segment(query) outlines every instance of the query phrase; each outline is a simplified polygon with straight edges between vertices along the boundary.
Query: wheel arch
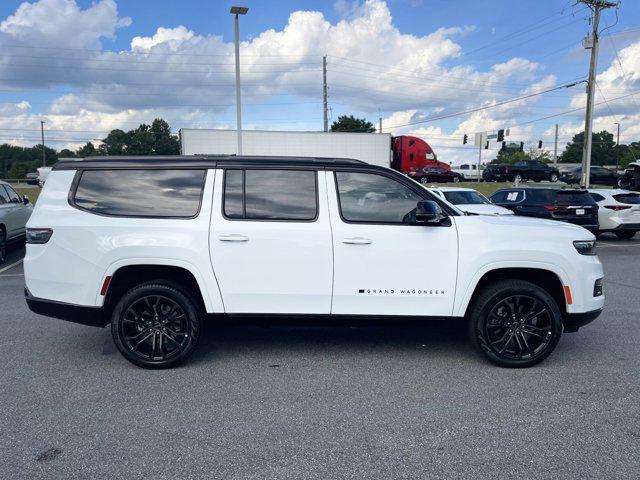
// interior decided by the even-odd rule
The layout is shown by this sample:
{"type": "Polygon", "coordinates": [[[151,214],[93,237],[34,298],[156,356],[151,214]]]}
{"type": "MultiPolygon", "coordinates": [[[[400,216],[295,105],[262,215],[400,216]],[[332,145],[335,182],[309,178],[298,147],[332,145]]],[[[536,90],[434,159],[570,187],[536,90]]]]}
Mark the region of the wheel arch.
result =
{"type": "Polygon", "coordinates": [[[566,313],[566,300],[563,280],[561,275],[549,268],[541,267],[497,267],[488,270],[482,274],[475,284],[470,294],[467,295],[468,299],[461,305],[461,316],[466,316],[469,310],[484,287],[496,281],[503,280],[520,280],[527,281],[536,285],[548,292],[556,302],[563,315],[566,313]]]}
{"type": "Polygon", "coordinates": [[[187,293],[191,294],[205,312],[211,312],[216,311],[216,302],[209,297],[209,292],[206,286],[205,280],[198,270],[192,266],[181,262],[158,262],[141,260],[136,262],[114,265],[108,270],[102,278],[99,290],[103,287],[107,277],[111,277],[104,297],[98,290],[97,306],[102,305],[105,315],[110,315],[119,298],[127,291],[134,286],[148,281],[163,280],[184,288],[187,293]]]}

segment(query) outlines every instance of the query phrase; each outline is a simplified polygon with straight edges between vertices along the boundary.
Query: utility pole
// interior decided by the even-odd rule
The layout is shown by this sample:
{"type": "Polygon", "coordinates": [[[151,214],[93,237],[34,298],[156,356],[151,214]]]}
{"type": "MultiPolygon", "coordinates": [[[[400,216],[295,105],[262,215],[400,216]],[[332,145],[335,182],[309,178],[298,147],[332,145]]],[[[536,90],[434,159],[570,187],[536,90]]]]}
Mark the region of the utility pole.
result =
{"type": "Polygon", "coordinates": [[[239,34],[239,15],[245,15],[248,11],[248,7],[232,6],[229,12],[234,15],[235,19],[234,25],[235,53],[235,65],[236,87],[237,126],[237,154],[238,156],[242,155],[242,137],[241,114],[241,95],[240,72],[239,34]]]}
{"type": "Polygon", "coordinates": [[[558,128],[559,128],[558,124],[555,124],[555,137],[554,146],[553,163],[556,164],[557,164],[557,160],[558,140],[558,128]]]}
{"type": "Polygon", "coordinates": [[[42,166],[46,168],[46,154],[45,150],[44,131],[44,127],[45,121],[40,121],[41,125],[41,129],[42,149],[42,166]]]}
{"type": "Polygon", "coordinates": [[[619,166],[620,146],[620,123],[615,123],[616,126],[617,124],[617,134],[616,155],[616,173],[618,172],[619,166]]]}
{"type": "Polygon", "coordinates": [[[382,133],[382,117],[379,111],[379,124],[378,133],[382,133]]]}
{"type": "Polygon", "coordinates": [[[323,58],[323,120],[324,132],[328,132],[328,99],[327,78],[327,63],[326,58],[327,60],[326,54],[323,58]]]}
{"type": "Polygon", "coordinates": [[[608,8],[617,6],[617,2],[612,2],[604,0],[578,0],[590,8],[593,12],[593,28],[591,42],[585,42],[585,48],[591,48],[591,53],[587,92],[587,100],[582,165],[582,173],[581,186],[589,189],[592,146],[592,133],[593,114],[595,94],[595,81],[598,57],[599,37],[598,29],[599,25],[601,10],[608,8]]]}

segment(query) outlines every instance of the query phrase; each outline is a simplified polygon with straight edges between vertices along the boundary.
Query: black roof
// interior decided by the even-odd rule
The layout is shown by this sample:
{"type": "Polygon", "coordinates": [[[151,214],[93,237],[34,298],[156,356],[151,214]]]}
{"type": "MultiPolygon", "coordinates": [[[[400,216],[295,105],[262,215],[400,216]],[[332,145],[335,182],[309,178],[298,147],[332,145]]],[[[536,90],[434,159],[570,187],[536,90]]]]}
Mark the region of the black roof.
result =
{"type": "Polygon", "coordinates": [[[341,158],[301,157],[269,156],[204,155],[195,156],[98,156],[75,160],[64,160],[55,164],[54,169],[59,170],[112,169],[146,169],[169,168],[185,168],[190,169],[213,168],[220,166],[257,166],[274,167],[278,166],[297,167],[318,167],[322,168],[329,167],[371,167],[373,166],[360,160],[341,158]]]}

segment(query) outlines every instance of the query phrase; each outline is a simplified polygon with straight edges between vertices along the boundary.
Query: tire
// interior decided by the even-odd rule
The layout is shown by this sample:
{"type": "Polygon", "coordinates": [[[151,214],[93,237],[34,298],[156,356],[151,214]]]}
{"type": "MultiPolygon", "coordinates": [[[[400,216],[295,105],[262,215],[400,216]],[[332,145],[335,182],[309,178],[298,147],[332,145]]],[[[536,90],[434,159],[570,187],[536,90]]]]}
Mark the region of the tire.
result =
{"type": "Polygon", "coordinates": [[[549,181],[553,183],[556,183],[558,180],[558,174],[554,173],[552,173],[549,178],[549,181]]]}
{"type": "Polygon", "coordinates": [[[562,314],[555,300],[543,289],[529,282],[518,280],[502,280],[484,288],[470,308],[469,319],[469,335],[471,343],[493,363],[501,367],[514,368],[523,368],[532,366],[546,359],[556,347],[562,334],[562,314]]]}
{"type": "Polygon", "coordinates": [[[453,179],[453,183],[458,183],[460,182],[460,178],[456,176],[453,179]]]}
{"type": "Polygon", "coordinates": [[[123,295],[117,304],[112,315],[111,330],[114,342],[118,349],[127,360],[140,367],[152,369],[173,367],[186,360],[195,350],[198,343],[203,315],[198,303],[178,286],[166,281],[158,280],[136,286],[123,295]]]}
{"type": "Polygon", "coordinates": [[[423,177],[420,179],[420,183],[423,185],[428,185],[429,183],[427,177],[423,177]]]}
{"type": "Polygon", "coordinates": [[[521,175],[520,174],[516,174],[514,177],[514,182],[520,183],[523,180],[521,175]]]}
{"type": "Polygon", "coordinates": [[[620,231],[614,232],[616,236],[620,239],[624,239],[626,240],[631,239],[635,236],[636,232],[637,231],[633,231],[625,230],[624,231],[620,231]]]}
{"type": "Polygon", "coordinates": [[[2,265],[6,260],[7,245],[6,234],[3,228],[0,228],[0,265],[2,265]]]}

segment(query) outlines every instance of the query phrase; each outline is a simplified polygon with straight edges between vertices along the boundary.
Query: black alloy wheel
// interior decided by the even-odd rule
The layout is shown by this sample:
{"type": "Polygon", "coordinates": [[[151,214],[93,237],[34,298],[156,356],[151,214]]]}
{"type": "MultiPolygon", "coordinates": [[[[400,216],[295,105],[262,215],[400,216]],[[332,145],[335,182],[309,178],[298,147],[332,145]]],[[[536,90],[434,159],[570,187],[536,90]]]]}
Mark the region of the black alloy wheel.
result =
{"type": "Polygon", "coordinates": [[[636,231],[628,230],[624,230],[622,231],[618,231],[614,232],[616,236],[620,239],[627,239],[625,240],[631,239],[636,235],[636,231]]]}
{"type": "Polygon", "coordinates": [[[470,317],[470,335],[472,343],[494,363],[503,367],[527,367],[537,364],[550,355],[557,345],[562,332],[562,318],[561,313],[554,299],[544,290],[536,285],[524,281],[512,280],[498,282],[483,290],[474,304],[470,317]]]}
{"type": "Polygon", "coordinates": [[[6,261],[7,243],[6,238],[6,234],[4,230],[0,228],[0,265],[4,263],[6,261]]]}
{"type": "Polygon", "coordinates": [[[114,342],[125,358],[136,365],[146,368],[165,368],[177,365],[191,355],[197,346],[200,330],[201,313],[197,303],[187,294],[174,285],[159,281],[143,284],[133,288],[122,297],[114,310],[111,326],[114,342]]]}

